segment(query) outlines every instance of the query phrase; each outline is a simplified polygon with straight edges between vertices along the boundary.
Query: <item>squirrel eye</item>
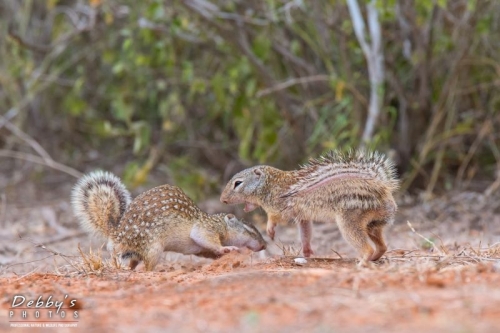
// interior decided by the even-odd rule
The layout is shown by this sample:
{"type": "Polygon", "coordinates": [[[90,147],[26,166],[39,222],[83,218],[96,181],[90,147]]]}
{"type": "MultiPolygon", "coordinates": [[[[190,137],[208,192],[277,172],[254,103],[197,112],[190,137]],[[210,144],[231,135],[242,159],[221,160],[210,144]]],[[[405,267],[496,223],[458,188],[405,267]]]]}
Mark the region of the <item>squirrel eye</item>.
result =
{"type": "Polygon", "coordinates": [[[234,188],[236,188],[243,183],[241,182],[243,181],[235,181],[234,186],[234,188]]]}

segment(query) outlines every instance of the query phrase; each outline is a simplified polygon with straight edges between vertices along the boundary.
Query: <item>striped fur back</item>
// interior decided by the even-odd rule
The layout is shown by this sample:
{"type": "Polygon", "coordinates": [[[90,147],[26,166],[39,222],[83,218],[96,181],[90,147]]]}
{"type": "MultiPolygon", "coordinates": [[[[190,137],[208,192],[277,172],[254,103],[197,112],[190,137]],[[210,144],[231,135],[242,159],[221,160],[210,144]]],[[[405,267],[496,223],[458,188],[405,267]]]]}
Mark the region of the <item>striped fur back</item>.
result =
{"type": "Polygon", "coordinates": [[[298,180],[295,184],[291,185],[288,191],[282,196],[283,198],[306,194],[317,189],[340,180],[358,180],[363,179],[380,181],[392,193],[399,187],[399,183],[393,163],[383,154],[376,152],[367,152],[363,150],[351,150],[344,153],[337,151],[332,151],[325,155],[317,159],[312,159],[305,165],[295,172],[298,180]]]}

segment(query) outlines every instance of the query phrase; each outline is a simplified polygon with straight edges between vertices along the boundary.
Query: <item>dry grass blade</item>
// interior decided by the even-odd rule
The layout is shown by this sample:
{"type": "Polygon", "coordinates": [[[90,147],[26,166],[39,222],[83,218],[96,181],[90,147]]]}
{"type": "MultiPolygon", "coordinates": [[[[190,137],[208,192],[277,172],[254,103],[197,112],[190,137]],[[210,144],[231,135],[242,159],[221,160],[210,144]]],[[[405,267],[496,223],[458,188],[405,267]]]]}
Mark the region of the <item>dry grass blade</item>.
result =
{"type": "Polygon", "coordinates": [[[333,252],[342,260],[344,259],[336,250],[332,249],[330,250],[333,252]]]}
{"type": "Polygon", "coordinates": [[[73,256],[66,255],[60,252],[54,250],[41,243],[39,243],[35,242],[28,238],[23,238],[22,236],[18,235],[19,239],[24,240],[26,239],[28,241],[36,247],[41,249],[52,254],[52,256],[58,256],[68,263],[68,265],[72,266],[76,269],[77,269],[70,260],[73,256]]]}
{"type": "Polygon", "coordinates": [[[87,274],[101,275],[107,271],[112,271],[116,270],[123,269],[123,267],[117,255],[114,252],[109,260],[103,260],[100,248],[97,253],[92,251],[92,248],[89,249],[89,253],[87,254],[83,252],[79,243],[78,245],[78,250],[81,257],[81,261],[75,265],[79,267],[79,271],[83,271],[87,274]]]}
{"type": "Polygon", "coordinates": [[[436,251],[442,255],[445,255],[446,253],[446,252],[441,250],[433,241],[417,232],[409,221],[407,221],[407,224],[412,231],[414,233],[424,240],[433,247],[436,251]]]}
{"type": "Polygon", "coordinates": [[[294,247],[295,246],[291,244],[289,245],[285,244],[280,240],[279,240],[276,242],[276,246],[282,251],[283,255],[283,256],[288,257],[286,256],[294,257],[299,256],[301,250],[294,247]]]}
{"type": "Polygon", "coordinates": [[[79,243],[78,246],[78,250],[81,256],[82,261],[80,266],[85,273],[101,274],[105,267],[104,263],[102,259],[100,251],[97,254],[92,252],[92,249],[90,249],[88,254],[85,254],[82,250],[79,243]]]}

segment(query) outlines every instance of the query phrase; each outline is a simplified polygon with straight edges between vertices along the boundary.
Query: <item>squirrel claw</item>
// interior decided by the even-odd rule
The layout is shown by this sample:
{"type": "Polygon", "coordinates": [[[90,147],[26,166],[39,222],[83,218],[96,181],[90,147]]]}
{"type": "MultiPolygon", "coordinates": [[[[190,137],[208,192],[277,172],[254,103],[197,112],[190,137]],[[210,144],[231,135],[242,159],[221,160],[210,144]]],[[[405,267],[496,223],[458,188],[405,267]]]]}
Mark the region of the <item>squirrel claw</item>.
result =
{"type": "Polygon", "coordinates": [[[274,240],[275,234],[275,226],[271,226],[266,229],[267,233],[271,240],[274,240]]]}
{"type": "Polygon", "coordinates": [[[303,253],[304,257],[311,257],[314,253],[315,252],[311,249],[313,248],[308,247],[304,247],[303,249],[303,253]]]}
{"type": "Polygon", "coordinates": [[[221,248],[220,253],[221,255],[229,253],[234,251],[238,251],[239,249],[238,247],[234,246],[225,246],[221,248]]]}
{"type": "Polygon", "coordinates": [[[373,268],[375,267],[373,263],[368,261],[364,259],[360,259],[357,265],[357,268],[360,269],[369,268],[373,268]]]}

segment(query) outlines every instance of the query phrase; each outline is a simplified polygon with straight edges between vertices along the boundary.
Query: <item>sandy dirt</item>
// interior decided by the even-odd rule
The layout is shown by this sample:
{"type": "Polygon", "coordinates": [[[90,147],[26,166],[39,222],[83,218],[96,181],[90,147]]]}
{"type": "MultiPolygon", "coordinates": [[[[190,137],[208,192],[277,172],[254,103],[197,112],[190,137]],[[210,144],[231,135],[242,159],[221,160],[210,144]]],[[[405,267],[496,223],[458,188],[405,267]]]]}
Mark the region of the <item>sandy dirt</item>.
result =
{"type": "MultiPolygon", "coordinates": [[[[103,332],[119,331],[170,332],[500,332],[500,200],[473,193],[458,193],[423,204],[406,203],[402,200],[396,223],[386,232],[390,251],[373,267],[358,268],[354,251],[343,241],[334,224],[315,224],[313,244],[317,256],[301,266],[294,261],[299,251],[298,232],[294,226],[280,226],[277,231],[277,242],[271,242],[264,253],[233,253],[216,260],[166,253],[154,272],[145,272],[142,264],[133,272],[115,267],[100,240],[92,239],[77,228],[67,199],[50,198],[28,205],[20,205],[10,201],[1,215],[0,252],[0,331],[73,331],[82,329],[103,332]],[[30,299],[35,303],[41,295],[44,302],[51,295],[53,301],[64,301],[65,319],[53,308],[40,310],[40,318],[34,318],[36,309],[25,306],[30,299]],[[21,325],[78,325],[74,327],[45,328],[12,326],[21,325]],[[12,308],[15,295],[27,299],[23,305],[12,308]],[[23,310],[27,311],[28,319],[20,317],[23,310]],[[54,317],[47,318],[51,309],[54,317]]],[[[245,217],[254,221],[260,230],[264,230],[265,215],[258,213],[245,217]]],[[[209,204],[205,209],[221,209],[209,204]]]]}

